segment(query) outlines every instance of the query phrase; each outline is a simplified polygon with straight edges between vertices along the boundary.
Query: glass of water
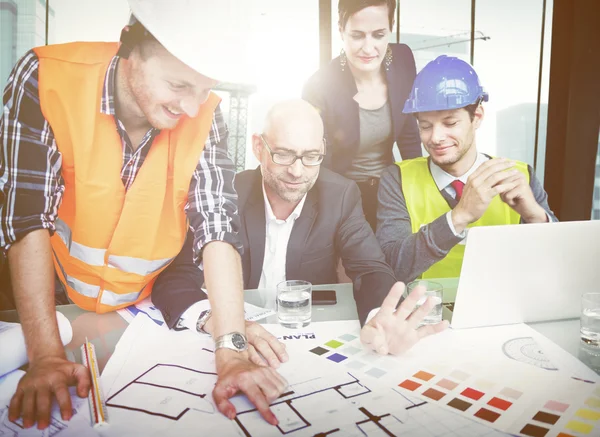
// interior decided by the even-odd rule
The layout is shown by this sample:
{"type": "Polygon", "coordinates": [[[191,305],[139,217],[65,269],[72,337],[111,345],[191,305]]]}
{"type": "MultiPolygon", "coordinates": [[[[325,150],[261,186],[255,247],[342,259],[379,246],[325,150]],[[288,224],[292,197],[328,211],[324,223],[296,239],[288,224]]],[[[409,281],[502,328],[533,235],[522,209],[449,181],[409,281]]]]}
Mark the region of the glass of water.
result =
{"type": "Polygon", "coordinates": [[[586,344],[593,347],[600,347],[600,292],[591,292],[582,294],[582,309],[580,331],[582,341],[586,344]]]}
{"type": "Polygon", "coordinates": [[[309,325],[311,321],[312,297],[312,285],[310,282],[297,280],[289,280],[278,283],[276,292],[277,314],[278,320],[281,325],[288,328],[301,328],[309,325]]]}
{"type": "Polygon", "coordinates": [[[417,280],[408,284],[407,289],[407,293],[409,294],[418,286],[424,286],[426,290],[426,294],[418,302],[415,308],[415,310],[425,303],[427,298],[431,297],[434,301],[435,304],[433,308],[423,319],[418,326],[440,323],[442,320],[442,310],[443,286],[439,283],[427,280],[417,280]]]}

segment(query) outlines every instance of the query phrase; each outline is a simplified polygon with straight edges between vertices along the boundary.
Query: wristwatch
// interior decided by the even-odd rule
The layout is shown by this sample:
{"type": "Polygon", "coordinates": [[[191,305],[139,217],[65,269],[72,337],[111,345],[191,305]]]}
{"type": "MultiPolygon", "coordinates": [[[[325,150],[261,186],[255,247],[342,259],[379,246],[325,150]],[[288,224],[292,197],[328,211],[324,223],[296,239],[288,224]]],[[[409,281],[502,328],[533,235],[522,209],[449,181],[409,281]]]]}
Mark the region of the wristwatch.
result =
{"type": "Polygon", "coordinates": [[[202,311],[200,314],[196,323],[196,330],[201,333],[211,335],[206,331],[204,330],[204,326],[205,326],[212,313],[210,308],[209,310],[202,311]]]}
{"type": "Polygon", "coordinates": [[[244,334],[237,332],[233,332],[220,336],[215,342],[215,352],[220,349],[223,348],[231,349],[240,352],[247,350],[247,340],[244,334]]]}

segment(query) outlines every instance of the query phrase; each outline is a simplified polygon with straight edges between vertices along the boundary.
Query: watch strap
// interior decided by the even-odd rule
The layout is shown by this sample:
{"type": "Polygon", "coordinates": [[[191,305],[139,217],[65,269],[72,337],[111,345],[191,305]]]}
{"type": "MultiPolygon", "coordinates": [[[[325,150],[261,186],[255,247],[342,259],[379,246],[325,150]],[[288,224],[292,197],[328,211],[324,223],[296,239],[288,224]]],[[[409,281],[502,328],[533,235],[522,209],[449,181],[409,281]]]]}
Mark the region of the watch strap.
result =
{"type": "Polygon", "coordinates": [[[205,334],[210,335],[208,332],[204,330],[204,326],[205,326],[212,313],[211,309],[208,309],[201,312],[196,323],[196,331],[205,334]]]}
{"type": "Polygon", "coordinates": [[[215,352],[220,349],[225,348],[233,350],[238,352],[242,352],[247,350],[248,343],[245,335],[239,332],[231,332],[233,333],[226,334],[219,337],[215,340],[215,352]],[[240,336],[243,341],[243,347],[239,347],[235,345],[234,341],[234,337],[240,336]]]}

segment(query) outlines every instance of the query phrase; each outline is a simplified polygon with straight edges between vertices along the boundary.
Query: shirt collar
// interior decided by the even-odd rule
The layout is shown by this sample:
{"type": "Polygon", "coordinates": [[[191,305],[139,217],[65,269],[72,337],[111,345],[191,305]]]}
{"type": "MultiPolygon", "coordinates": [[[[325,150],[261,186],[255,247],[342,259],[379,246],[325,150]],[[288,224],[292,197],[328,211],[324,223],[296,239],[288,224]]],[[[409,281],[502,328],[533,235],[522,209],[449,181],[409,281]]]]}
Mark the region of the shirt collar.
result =
{"type": "Polygon", "coordinates": [[[120,57],[118,56],[114,56],[111,61],[108,68],[105,76],[102,94],[100,111],[102,114],[113,115],[113,117],[116,113],[115,108],[115,90],[116,68],[118,64],[120,57]]]}
{"type": "Polygon", "coordinates": [[[487,156],[481,153],[478,153],[475,162],[467,172],[461,176],[457,178],[451,175],[445,171],[437,165],[431,160],[429,160],[429,165],[431,173],[438,188],[441,191],[448,187],[455,179],[458,179],[465,184],[466,184],[468,178],[472,173],[476,171],[479,166],[489,159],[487,156]]]}
{"type": "Polygon", "coordinates": [[[288,218],[284,220],[280,220],[276,218],[274,214],[266,193],[265,187],[263,181],[262,188],[265,207],[265,215],[267,223],[272,221],[289,223],[291,221],[295,221],[300,215],[304,205],[307,195],[307,194],[304,195],[296,207],[292,212],[288,218]]]}

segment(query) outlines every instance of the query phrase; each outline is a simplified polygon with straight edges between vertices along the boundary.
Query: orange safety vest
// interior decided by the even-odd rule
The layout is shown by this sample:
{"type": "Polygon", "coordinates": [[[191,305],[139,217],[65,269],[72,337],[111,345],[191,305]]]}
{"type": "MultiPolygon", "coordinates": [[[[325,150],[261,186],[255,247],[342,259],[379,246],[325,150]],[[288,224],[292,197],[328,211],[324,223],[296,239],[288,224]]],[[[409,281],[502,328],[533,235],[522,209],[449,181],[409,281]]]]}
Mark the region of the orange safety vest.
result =
{"type": "Polygon", "coordinates": [[[194,118],[182,118],[174,130],[163,130],[156,137],[132,186],[126,191],[121,178],[122,160],[122,145],[114,117],[100,112],[102,91],[108,66],[118,47],[118,43],[71,43],[34,48],[39,60],[39,94],[42,113],[51,126],[62,161],[61,171],[65,188],[55,224],[57,230],[51,238],[55,269],[71,300],[83,309],[100,313],[116,310],[137,302],[150,295],[154,281],[180,251],[185,240],[188,225],[184,208],[187,204],[190,182],[209,134],[214,112],[221,99],[212,93],[194,118]]]}

